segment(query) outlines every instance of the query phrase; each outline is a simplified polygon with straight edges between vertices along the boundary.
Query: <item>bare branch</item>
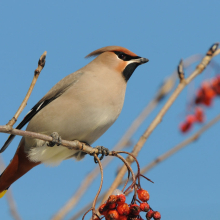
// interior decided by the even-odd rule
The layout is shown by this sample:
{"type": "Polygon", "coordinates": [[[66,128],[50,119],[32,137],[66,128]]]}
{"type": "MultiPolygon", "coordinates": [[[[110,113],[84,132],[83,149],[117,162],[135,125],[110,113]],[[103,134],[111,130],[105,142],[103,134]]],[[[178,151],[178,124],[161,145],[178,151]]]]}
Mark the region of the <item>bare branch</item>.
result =
{"type": "MultiPolygon", "coordinates": [[[[21,218],[17,210],[15,200],[14,200],[11,188],[9,188],[9,190],[7,192],[6,196],[10,211],[10,212],[12,216],[15,220],[21,220],[21,218]]],[[[0,155],[0,171],[3,172],[5,168],[5,166],[2,158],[0,155]]]]}
{"type": "Polygon", "coordinates": [[[183,64],[183,60],[181,59],[177,69],[178,75],[181,82],[183,80],[185,76],[184,75],[183,64]]]}
{"type": "Polygon", "coordinates": [[[7,125],[12,127],[16,122],[19,116],[27,104],[27,102],[31,94],[34,87],[39,76],[41,71],[45,65],[46,61],[46,56],[47,52],[45,51],[41,56],[38,62],[38,66],[34,73],[34,77],[27,93],[24,99],[19,108],[12,119],[7,123],[7,125]]]}
{"type": "MultiPolygon", "coordinates": [[[[0,132],[5,133],[7,133],[21,136],[25,137],[34,138],[50,142],[52,141],[52,137],[47,135],[42,134],[29,131],[25,131],[17,129],[14,129],[7,125],[3,126],[0,126],[0,132]]],[[[61,145],[69,149],[79,150],[84,152],[88,154],[94,154],[94,153],[98,154],[98,149],[94,149],[94,148],[84,143],[77,140],[72,141],[62,140],[61,141],[61,145]]]]}
{"type": "Polygon", "coordinates": [[[99,189],[97,193],[93,202],[92,209],[92,219],[94,218],[95,214],[95,207],[97,200],[102,188],[103,180],[103,170],[102,165],[100,160],[96,154],[94,154],[94,156],[96,160],[97,161],[98,161],[99,166],[101,174],[101,180],[99,189]]]}

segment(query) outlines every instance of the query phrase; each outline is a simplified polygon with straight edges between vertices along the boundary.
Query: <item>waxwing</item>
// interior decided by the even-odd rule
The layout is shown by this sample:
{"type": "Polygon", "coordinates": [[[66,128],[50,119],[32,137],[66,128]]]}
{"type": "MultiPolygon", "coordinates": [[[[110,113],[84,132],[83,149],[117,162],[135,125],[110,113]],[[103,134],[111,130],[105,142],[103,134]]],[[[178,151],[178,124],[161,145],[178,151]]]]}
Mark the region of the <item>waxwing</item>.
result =
{"type": "MultiPolygon", "coordinates": [[[[56,131],[64,140],[78,140],[90,144],[97,140],[115,121],[118,117],[121,111],[123,106],[127,82],[136,68],[141,64],[148,62],[148,59],[139,57],[134,53],[125,48],[117,46],[109,46],[96,50],[85,57],[97,57],[85,66],[77,71],[67,76],[57,83],[31,110],[17,127],[19,129],[29,122],[26,130],[49,135],[56,131]]],[[[74,150],[70,150],[64,147],[55,145],[51,148],[45,141],[23,137],[12,160],[0,177],[0,197],[3,196],[11,184],[35,166],[41,163],[50,164],[58,164],[63,160],[70,158],[83,159],[85,152],[74,150]]],[[[4,151],[14,138],[14,135],[10,135],[0,152],[4,151]]]]}

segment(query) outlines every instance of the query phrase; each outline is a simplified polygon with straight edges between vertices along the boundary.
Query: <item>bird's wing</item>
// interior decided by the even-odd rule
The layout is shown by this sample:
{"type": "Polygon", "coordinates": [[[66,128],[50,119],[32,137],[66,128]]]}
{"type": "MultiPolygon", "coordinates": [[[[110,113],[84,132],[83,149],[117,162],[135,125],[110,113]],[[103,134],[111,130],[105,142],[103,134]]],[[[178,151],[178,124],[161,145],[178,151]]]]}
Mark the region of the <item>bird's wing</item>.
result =
{"type": "MultiPolygon", "coordinates": [[[[78,71],[74,73],[67,76],[60,81],[39,101],[27,114],[21,122],[16,128],[16,129],[20,129],[24,126],[41,110],[47,105],[51,102],[56,99],[60,96],[66,91],[74,84],[78,81],[79,77],[84,73],[82,72],[78,72],[78,71]]],[[[15,135],[10,135],[7,140],[3,146],[0,150],[0,153],[2,153],[9,145],[12,141],[14,139],[15,135]]]]}

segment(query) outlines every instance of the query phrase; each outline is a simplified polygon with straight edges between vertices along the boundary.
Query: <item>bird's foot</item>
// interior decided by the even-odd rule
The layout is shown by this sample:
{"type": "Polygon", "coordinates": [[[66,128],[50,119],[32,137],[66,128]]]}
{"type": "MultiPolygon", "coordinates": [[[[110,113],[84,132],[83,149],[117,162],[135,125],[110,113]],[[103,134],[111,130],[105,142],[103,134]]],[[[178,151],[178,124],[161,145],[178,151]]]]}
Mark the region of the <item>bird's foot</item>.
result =
{"type": "Polygon", "coordinates": [[[54,139],[52,141],[47,143],[47,146],[52,147],[56,145],[58,146],[61,145],[61,141],[62,141],[61,137],[57,132],[53,132],[50,136],[54,139]]]}
{"type": "MultiPolygon", "coordinates": [[[[98,146],[94,148],[97,149],[98,149],[98,154],[97,155],[101,154],[102,155],[98,158],[101,160],[105,157],[103,156],[108,156],[110,152],[110,150],[109,149],[102,146],[98,146]]],[[[99,162],[95,159],[95,158],[94,156],[94,162],[97,163],[99,162]]]]}

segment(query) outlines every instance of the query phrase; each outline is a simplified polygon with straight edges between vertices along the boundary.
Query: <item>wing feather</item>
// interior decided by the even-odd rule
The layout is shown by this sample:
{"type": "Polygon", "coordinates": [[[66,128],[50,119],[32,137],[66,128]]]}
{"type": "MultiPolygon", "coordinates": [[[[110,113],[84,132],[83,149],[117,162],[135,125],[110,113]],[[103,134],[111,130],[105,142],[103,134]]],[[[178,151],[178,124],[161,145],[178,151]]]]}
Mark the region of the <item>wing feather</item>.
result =
{"type": "MultiPolygon", "coordinates": [[[[82,72],[76,72],[74,73],[69,75],[64,78],[55,85],[39,102],[31,109],[20,123],[16,128],[17,129],[22,129],[36,114],[51,102],[56,99],[60,96],[66,91],[75,83],[79,80],[78,79],[82,74],[82,72]]],[[[1,153],[7,148],[14,138],[16,136],[11,134],[6,141],[2,148],[0,149],[0,153],[1,153]]]]}

